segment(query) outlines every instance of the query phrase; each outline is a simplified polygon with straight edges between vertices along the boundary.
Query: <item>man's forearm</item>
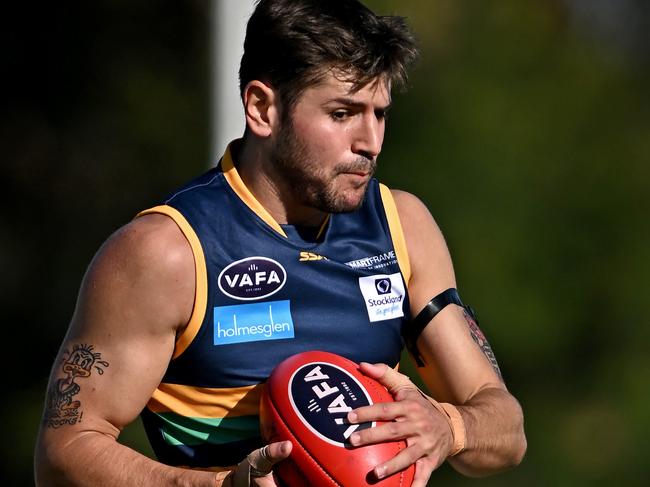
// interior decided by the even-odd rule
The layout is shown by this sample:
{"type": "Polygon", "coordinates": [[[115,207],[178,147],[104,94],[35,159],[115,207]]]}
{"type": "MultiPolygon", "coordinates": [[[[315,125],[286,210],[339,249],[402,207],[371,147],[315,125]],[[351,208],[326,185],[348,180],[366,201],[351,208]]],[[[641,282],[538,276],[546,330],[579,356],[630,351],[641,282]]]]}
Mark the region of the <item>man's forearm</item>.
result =
{"type": "Polygon", "coordinates": [[[111,437],[97,432],[89,432],[80,435],[65,444],[51,445],[47,450],[41,445],[37,446],[35,474],[37,486],[116,486],[135,485],[147,487],[177,486],[208,487],[220,486],[227,474],[185,469],[168,466],[155,461],[119,443],[111,437]]]}
{"type": "Polygon", "coordinates": [[[466,403],[457,407],[465,422],[466,438],[466,444],[463,452],[454,457],[449,458],[449,462],[457,471],[469,476],[484,476],[514,467],[520,463],[526,451],[526,440],[523,427],[523,416],[521,408],[516,399],[505,390],[495,388],[483,389],[466,403]]]}

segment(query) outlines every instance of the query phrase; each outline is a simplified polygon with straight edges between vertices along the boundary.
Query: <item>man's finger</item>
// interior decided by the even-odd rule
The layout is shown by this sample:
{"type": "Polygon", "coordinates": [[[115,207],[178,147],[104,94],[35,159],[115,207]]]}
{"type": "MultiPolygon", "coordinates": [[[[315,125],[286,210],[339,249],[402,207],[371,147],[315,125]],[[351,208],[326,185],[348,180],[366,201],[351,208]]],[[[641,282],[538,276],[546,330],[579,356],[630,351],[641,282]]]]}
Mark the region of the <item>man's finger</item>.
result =
{"type": "Polygon", "coordinates": [[[247,458],[250,468],[250,477],[262,477],[271,473],[273,468],[274,463],[271,460],[268,452],[269,448],[269,444],[250,453],[247,458]]]}
{"type": "Polygon", "coordinates": [[[407,438],[413,435],[416,431],[413,423],[407,422],[398,422],[392,421],[387,423],[370,428],[363,429],[354,433],[350,436],[349,441],[352,446],[360,446],[399,440],[407,438]]]}
{"type": "Polygon", "coordinates": [[[264,456],[270,461],[272,465],[286,458],[290,455],[292,448],[292,443],[289,441],[284,441],[280,442],[272,443],[260,450],[264,450],[264,456]]]}
{"type": "Polygon", "coordinates": [[[422,458],[415,463],[416,468],[415,473],[411,487],[426,487],[434,468],[430,465],[422,458]]]}
{"type": "Polygon", "coordinates": [[[398,372],[385,364],[371,364],[363,362],[360,365],[360,371],[379,382],[387,388],[392,395],[403,389],[408,388],[417,389],[416,387],[407,376],[398,372]]]}
{"type": "Polygon", "coordinates": [[[410,446],[403,450],[390,460],[374,468],[374,473],[377,479],[381,479],[388,476],[405,469],[416,462],[424,453],[419,445],[415,444],[415,445],[410,446]]]}
{"type": "Polygon", "coordinates": [[[292,444],[288,441],[278,442],[267,445],[250,453],[237,467],[234,472],[232,479],[232,487],[249,487],[252,478],[264,477],[272,473],[273,465],[282,460],[288,457],[292,449],[292,444]]]}
{"type": "Polygon", "coordinates": [[[348,413],[348,421],[353,424],[374,421],[384,421],[386,422],[393,421],[400,417],[404,416],[406,411],[403,404],[396,402],[391,402],[389,403],[379,403],[368,406],[364,406],[356,409],[348,413]]]}

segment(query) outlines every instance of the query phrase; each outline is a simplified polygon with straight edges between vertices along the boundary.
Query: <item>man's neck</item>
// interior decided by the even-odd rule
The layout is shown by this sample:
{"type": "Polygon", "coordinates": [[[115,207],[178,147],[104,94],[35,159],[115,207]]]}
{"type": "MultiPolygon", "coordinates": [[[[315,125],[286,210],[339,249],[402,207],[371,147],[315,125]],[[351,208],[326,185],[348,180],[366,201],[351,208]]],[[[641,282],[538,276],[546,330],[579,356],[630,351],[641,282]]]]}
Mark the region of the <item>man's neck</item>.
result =
{"type": "Polygon", "coordinates": [[[317,209],[304,205],[298,198],[301,188],[292,188],[284,175],[277,172],[268,157],[269,152],[262,143],[245,138],[231,143],[231,155],[235,166],[243,182],[248,189],[259,202],[279,224],[288,224],[309,227],[320,226],[326,217],[326,213],[317,209]]]}

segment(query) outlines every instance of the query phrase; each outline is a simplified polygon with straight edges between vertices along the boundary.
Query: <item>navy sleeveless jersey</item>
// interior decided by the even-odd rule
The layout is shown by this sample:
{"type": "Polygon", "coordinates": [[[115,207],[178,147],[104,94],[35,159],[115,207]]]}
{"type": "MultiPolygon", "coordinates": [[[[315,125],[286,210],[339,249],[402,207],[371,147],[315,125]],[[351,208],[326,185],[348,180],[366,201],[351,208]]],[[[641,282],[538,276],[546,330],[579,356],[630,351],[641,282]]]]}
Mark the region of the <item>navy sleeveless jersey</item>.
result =
{"type": "Polygon", "coordinates": [[[244,186],[227,151],[219,165],[173,194],[165,203],[140,214],[163,213],[173,218],[188,240],[194,253],[197,279],[194,312],[187,327],[178,338],[172,359],[160,384],[142,414],[147,435],[160,462],[197,468],[218,468],[236,464],[260,444],[258,411],[260,390],[275,365],[291,355],[308,350],[321,350],[337,353],[356,362],[382,362],[396,367],[402,347],[401,328],[410,317],[406,286],[410,271],[401,229],[389,189],[372,179],[362,206],[355,212],[329,215],[314,242],[302,240],[291,227],[279,225],[244,186]]]}

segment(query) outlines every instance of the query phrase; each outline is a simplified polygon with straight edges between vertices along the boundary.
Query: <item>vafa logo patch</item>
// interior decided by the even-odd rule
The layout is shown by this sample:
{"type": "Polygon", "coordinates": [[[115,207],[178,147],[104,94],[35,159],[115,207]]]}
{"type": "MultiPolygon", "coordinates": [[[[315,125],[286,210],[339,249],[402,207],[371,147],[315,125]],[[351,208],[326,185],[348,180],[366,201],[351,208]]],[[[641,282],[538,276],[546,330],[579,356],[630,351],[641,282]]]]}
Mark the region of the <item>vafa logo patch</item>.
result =
{"type": "Polygon", "coordinates": [[[287,274],[283,266],[275,260],[260,256],[256,256],[235,261],[222,270],[218,278],[219,289],[226,295],[234,299],[248,301],[262,299],[272,295],[279,291],[286,284],[287,274]]]}
{"type": "Polygon", "coordinates": [[[375,423],[369,422],[351,425],[347,421],[347,413],[356,408],[373,404],[369,394],[360,382],[345,370],[333,364],[318,362],[313,362],[302,366],[291,376],[288,387],[289,397],[292,405],[302,421],[310,430],[323,440],[331,444],[344,448],[350,435],[357,430],[373,427],[375,423]]]}

